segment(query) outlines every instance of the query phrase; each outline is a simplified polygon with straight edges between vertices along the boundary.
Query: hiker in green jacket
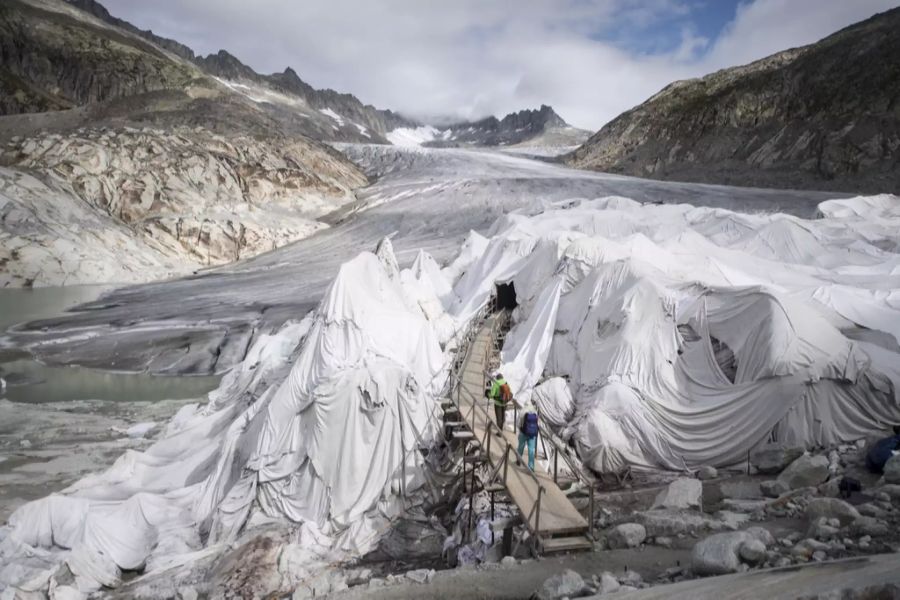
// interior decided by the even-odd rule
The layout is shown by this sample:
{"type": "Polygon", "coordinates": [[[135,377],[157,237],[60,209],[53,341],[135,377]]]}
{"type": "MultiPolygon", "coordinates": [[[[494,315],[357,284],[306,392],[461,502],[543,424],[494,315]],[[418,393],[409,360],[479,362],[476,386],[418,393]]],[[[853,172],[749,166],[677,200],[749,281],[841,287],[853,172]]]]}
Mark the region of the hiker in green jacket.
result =
{"type": "Polygon", "coordinates": [[[512,400],[512,391],[500,372],[496,372],[493,377],[491,386],[487,396],[492,399],[494,403],[496,421],[499,428],[503,429],[505,421],[505,413],[506,407],[512,400]]]}

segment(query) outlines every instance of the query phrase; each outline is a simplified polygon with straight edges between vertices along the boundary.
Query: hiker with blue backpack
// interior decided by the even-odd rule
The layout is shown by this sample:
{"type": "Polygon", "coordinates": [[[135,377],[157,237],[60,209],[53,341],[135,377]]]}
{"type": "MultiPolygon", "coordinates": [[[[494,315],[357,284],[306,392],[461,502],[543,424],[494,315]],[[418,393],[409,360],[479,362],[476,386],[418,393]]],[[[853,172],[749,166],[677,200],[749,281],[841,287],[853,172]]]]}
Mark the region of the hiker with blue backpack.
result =
{"type": "Polygon", "coordinates": [[[528,466],[534,472],[534,466],[536,450],[536,445],[538,433],[538,414],[533,404],[529,401],[524,408],[520,419],[518,435],[518,452],[519,456],[524,456],[523,453],[527,443],[528,453],[528,466]]]}

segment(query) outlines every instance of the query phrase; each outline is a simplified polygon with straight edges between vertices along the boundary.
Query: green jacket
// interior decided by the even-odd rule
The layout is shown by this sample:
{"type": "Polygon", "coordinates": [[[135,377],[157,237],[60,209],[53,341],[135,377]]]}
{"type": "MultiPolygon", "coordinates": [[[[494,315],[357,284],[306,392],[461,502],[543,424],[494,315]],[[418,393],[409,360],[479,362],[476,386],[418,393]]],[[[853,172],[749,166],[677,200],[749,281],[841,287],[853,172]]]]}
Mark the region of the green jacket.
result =
{"type": "Polygon", "coordinates": [[[488,396],[493,399],[496,405],[504,406],[505,402],[501,398],[501,386],[506,383],[505,379],[502,378],[493,380],[488,396]]]}

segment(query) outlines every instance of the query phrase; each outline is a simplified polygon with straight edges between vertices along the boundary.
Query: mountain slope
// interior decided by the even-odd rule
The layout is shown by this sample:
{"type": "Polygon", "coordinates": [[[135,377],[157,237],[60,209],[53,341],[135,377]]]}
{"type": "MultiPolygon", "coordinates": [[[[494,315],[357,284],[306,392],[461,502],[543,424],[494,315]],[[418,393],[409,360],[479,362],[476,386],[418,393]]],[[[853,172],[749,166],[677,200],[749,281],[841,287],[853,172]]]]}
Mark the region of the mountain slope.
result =
{"type": "Polygon", "coordinates": [[[158,46],[151,38],[107,22],[60,0],[10,0],[0,6],[0,51],[2,55],[0,105],[6,114],[0,122],[0,287],[110,282],[138,282],[183,273],[264,252],[309,235],[327,226],[322,217],[355,198],[354,190],[368,183],[366,176],[344,156],[304,135],[312,128],[332,130],[329,118],[295,97],[282,107],[255,100],[210,76],[180,53],[158,46]]]}
{"type": "Polygon", "coordinates": [[[789,50],[745,66],[722,70],[702,78],[673,83],[644,103],[612,120],[567,159],[576,167],[657,178],[782,187],[798,187],[878,192],[900,190],[900,34],[900,9],[893,9],[838,32],[810,46],[789,50]]]}

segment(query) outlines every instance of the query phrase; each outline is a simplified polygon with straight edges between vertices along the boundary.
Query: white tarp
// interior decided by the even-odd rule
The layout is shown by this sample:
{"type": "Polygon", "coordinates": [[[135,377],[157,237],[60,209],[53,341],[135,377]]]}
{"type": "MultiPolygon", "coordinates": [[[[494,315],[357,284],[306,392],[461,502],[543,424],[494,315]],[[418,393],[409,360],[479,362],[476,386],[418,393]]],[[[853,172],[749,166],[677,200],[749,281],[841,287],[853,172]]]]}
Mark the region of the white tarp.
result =
{"type": "MultiPolygon", "coordinates": [[[[31,548],[59,548],[71,551],[64,557],[76,574],[100,584],[105,572],[168,565],[207,544],[234,539],[253,513],[309,526],[359,552],[377,541],[372,526],[400,491],[414,490],[425,481],[419,449],[432,444],[436,396],[445,383],[447,362],[429,318],[446,318],[441,308],[424,302],[421,294],[409,294],[410,289],[442,277],[432,258],[421,255],[413,272],[399,273],[388,240],[382,241],[376,254],[364,253],[343,265],[315,313],[272,336],[261,336],[243,363],[227,375],[206,406],[184,408],[169,424],[161,440],[142,453],[128,451],[105,473],[89,476],[63,492],[22,506],[9,518],[10,540],[0,551],[14,549],[18,556],[0,556],[5,561],[24,557],[31,548]]],[[[22,568],[19,580],[2,582],[23,585],[28,576],[50,576],[22,568]]]]}
{"type": "MultiPolygon", "coordinates": [[[[513,281],[520,301],[504,351],[502,369],[517,396],[526,397],[542,377],[565,376],[574,395],[575,407],[563,429],[572,433],[583,458],[598,471],[614,471],[627,466],[682,468],[704,464],[729,465],[744,459],[748,450],[770,436],[812,446],[856,439],[900,420],[900,267],[900,198],[884,196],[825,202],[820,208],[823,219],[805,220],[783,214],[749,214],[683,205],[642,205],[621,199],[578,202],[528,218],[510,214],[495,223],[487,251],[460,280],[471,291],[470,274],[478,273],[482,295],[497,281],[513,281]]],[[[568,413],[567,406],[547,407],[555,395],[537,396],[551,422],[568,413]]]]}

